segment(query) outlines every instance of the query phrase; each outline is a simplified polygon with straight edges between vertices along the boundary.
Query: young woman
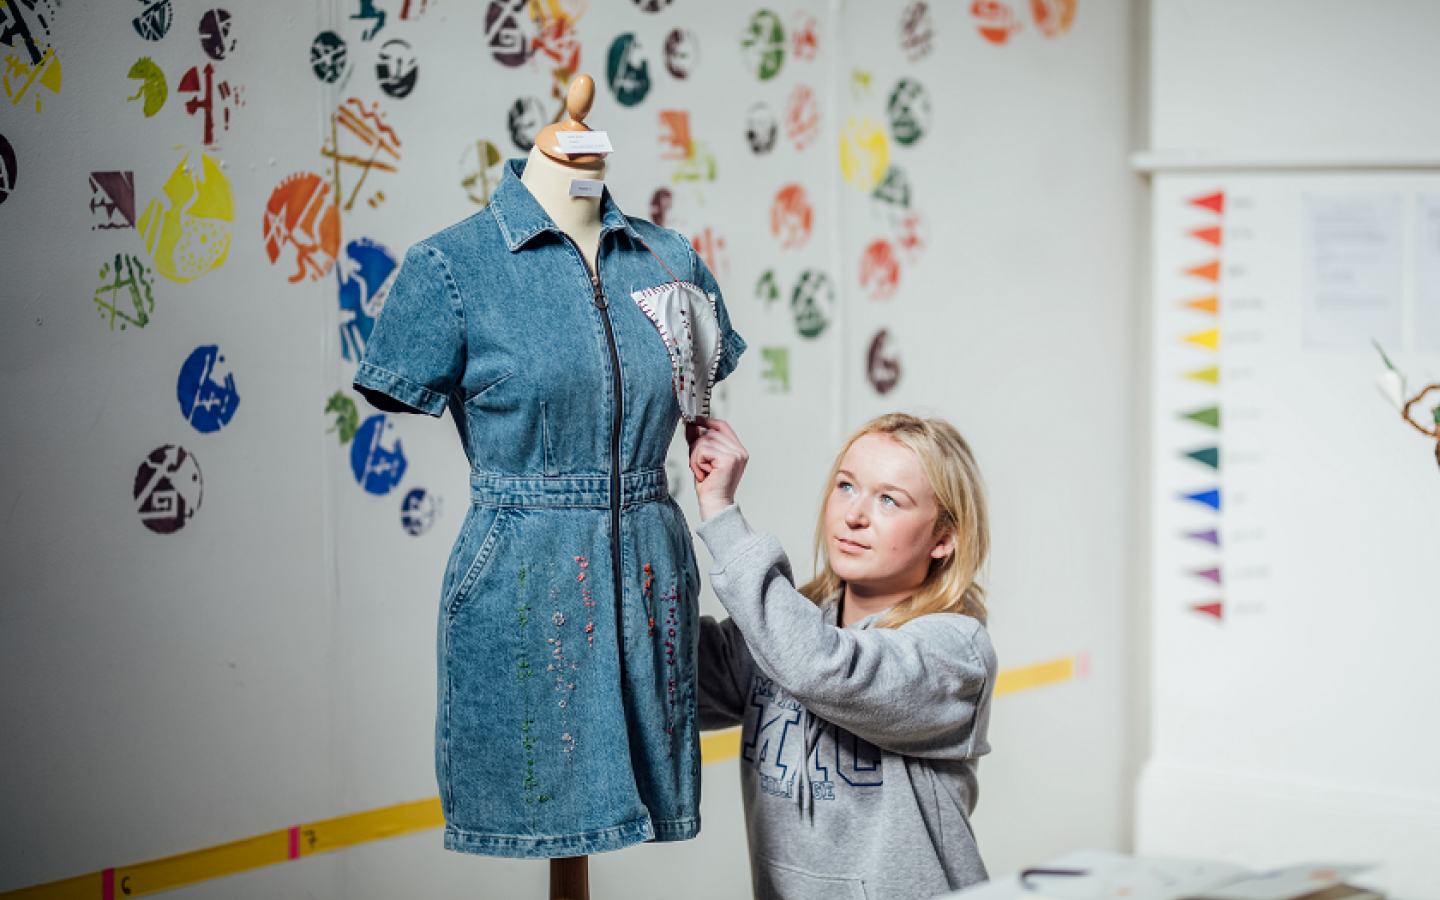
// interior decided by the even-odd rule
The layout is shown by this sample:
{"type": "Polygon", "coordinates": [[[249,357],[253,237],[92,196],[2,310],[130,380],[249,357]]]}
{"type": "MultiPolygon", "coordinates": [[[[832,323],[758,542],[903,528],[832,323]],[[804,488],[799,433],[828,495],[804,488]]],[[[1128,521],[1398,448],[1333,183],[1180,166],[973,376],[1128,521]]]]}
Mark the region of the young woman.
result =
{"type": "Polygon", "coordinates": [[[848,441],[833,467],[817,529],[819,577],[797,590],[788,559],[774,536],[753,532],[733,500],[749,456],[728,424],[713,418],[687,428],[702,522],[697,530],[715,558],[710,583],[732,617],[724,622],[701,619],[699,718],[702,729],[742,725],[741,773],[756,898],[798,900],[930,898],[987,879],[969,821],[977,797],[976,758],[987,753],[986,732],[997,661],[985,627],[984,592],[975,579],[988,553],[988,522],[982,482],[969,447],[953,427],[943,421],[892,413],[869,422],[848,441]]]}

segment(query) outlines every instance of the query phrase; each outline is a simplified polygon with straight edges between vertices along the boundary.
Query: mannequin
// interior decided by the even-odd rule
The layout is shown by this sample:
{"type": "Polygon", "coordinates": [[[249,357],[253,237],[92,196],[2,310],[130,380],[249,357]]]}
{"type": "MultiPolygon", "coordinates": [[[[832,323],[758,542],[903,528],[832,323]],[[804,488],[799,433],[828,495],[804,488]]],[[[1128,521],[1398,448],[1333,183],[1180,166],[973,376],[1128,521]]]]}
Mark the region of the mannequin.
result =
{"type": "Polygon", "coordinates": [[[583,123],[593,103],[594,85],[589,75],[577,75],[567,95],[568,122],[549,126],[540,132],[530,152],[521,181],[559,228],[578,245],[592,274],[595,270],[599,239],[602,228],[601,213],[602,197],[578,197],[570,195],[571,180],[576,179],[603,180],[606,170],[604,156],[593,154],[571,156],[560,150],[556,131],[590,131],[583,123]]]}
{"type": "Polygon", "coordinates": [[[558,135],[583,131],[594,93],[593,80],[577,75],[565,102],[571,118],[542,130],[527,161],[510,160],[487,208],[412,245],[392,284],[353,384],[380,409],[451,416],[471,466],[470,501],[442,583],[437,621],[436,775],[446,819],[445,848],[459,852],[551,861],[551,898],[586,900],[586,856],[643,843],[689,840],[698,833],[700,757],[695,672],[700,579],[685,518],[669,495],[663,463],[679,419],[704,415],[709,386],[732,372],[746,344],[732,329],[715,278],[683,235],[625,215],[607,190],[598,197],[572,197],[572,182],[603,180],[605,156],[563,152],[558,135]]]}

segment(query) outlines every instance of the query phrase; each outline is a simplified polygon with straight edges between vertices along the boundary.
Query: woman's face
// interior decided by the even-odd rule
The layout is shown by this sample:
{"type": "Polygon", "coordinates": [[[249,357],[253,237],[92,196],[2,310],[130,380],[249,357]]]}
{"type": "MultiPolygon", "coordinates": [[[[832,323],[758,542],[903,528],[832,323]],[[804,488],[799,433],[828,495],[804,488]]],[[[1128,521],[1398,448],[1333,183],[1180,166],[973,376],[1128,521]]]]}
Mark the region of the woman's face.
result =
{"type": "Polygon", "coordinates": [[[858,596],[909,596],[924,582],[932,559],[944,557],[954,548],[952,535],[934,536],[938,507],[930,484],[916,456],[909,449],[886,434],[868,434],[856,440],[846,452],[827,499],[825,513],[826,548],[831,567],[847,586],[847,590],[858,596]]]}

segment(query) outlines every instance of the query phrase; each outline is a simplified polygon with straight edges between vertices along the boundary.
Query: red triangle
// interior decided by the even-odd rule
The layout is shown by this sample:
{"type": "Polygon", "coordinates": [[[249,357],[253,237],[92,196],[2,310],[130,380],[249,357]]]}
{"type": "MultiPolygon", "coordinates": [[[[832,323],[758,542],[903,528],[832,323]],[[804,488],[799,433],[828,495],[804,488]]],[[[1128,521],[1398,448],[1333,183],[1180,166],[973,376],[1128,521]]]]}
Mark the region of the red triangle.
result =
{"type": "Polygon", "coordinates": [[[1201,604],[1195,604],[1190,608],[1194,611],[1212,616],[1218,620],[1223,620],[1222,609],[1223,603],[1218,601],[1216,602],[1201,604]]]}
{"type": "Polygon", "coordinates": [[[1189,234],[1196,238],[1218,247],[1222,242],[1222,230],[1219,226],[1207,228],[1200,228],[1189,231],[1189,234]]]}
{"type": "Polygon", "coordinates": [[[1218,282],[1220,275],[1220,265],[1219,260],[1186,269],[1184,273],[1213,282],[1218,282]]]}
{"type": "Polygon", "coordinates": [[[1224,192],[1216,192],[1216,193],[1201,197],[1193,198],[1189,201],[1192,205],[1208,209],[1218,214],[1223,214],[1224,208],[1224,192]]]}

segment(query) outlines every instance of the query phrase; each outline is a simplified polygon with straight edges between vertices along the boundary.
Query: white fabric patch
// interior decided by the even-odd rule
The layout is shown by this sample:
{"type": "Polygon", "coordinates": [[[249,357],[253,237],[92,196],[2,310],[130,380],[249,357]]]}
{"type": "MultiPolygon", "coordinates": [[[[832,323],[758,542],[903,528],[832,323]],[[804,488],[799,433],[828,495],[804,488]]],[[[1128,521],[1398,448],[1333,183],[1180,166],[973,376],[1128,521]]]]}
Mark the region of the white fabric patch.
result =
{"type": "Polygon", "coordinates": [[[693,422],[697,416],[708,416],[711,393],[720,359],[721,337],[715,298],[692,283],[672,282],[632,293],[632,297],[657,328],[664,341],[672,363],[673,388],[682,416],[686,422],[693,422]]]}

